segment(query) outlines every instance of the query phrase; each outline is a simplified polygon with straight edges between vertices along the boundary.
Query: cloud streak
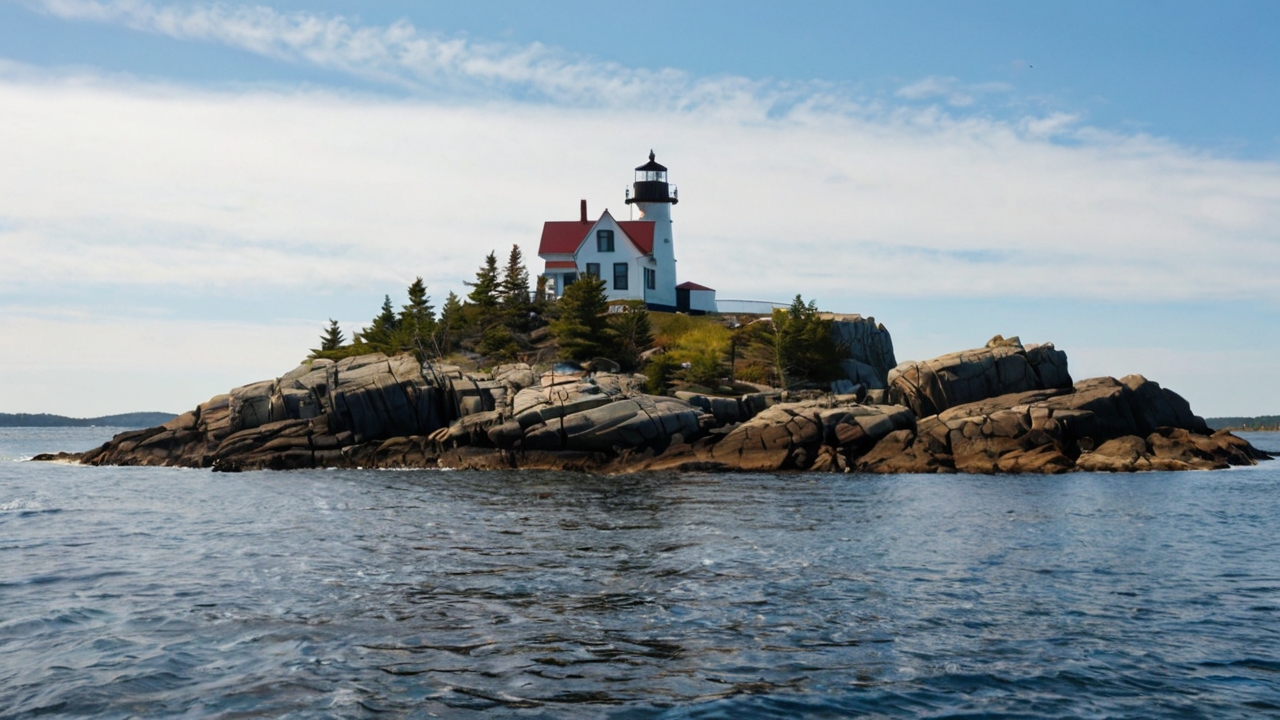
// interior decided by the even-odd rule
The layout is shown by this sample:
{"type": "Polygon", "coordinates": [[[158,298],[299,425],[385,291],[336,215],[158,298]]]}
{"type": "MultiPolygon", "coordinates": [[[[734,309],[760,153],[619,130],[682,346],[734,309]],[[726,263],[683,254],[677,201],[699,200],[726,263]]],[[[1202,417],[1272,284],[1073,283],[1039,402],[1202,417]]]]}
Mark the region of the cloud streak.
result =
{"type": "MultiPolygon", "coordinates": [[[[562,104],[614,107],[640,104],[671,109],[759,102],[766,85],[738,77],[697,80],[675,69],[645,70],[585,59],[538,43],[521,46],[454,38],[423,32],[404,19],[387,26],[361,26],[342,16],[300,12],[284,13],[265,6],[207,5],[159,5],[139,0],[43,0],[33,5],[47,14],[63,19],[113,24],[178,39],[214,42],[283,61],[305,64],[420,91],[440,91],[467,96],[488,96],[519,90],[540,99],[562,104]]],[[[777,86],[770,88],[768,105],[789,93],[777,86]]]]}

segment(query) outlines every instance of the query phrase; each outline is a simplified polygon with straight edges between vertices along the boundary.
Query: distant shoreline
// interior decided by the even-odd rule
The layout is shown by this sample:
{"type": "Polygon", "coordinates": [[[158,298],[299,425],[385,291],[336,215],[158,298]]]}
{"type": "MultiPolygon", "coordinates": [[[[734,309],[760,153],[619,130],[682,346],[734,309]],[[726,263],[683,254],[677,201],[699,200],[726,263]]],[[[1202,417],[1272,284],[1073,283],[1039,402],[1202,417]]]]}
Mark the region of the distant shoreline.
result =
{"type": "Polygon", "coordinates": [[[175,418],[177,414],[160,412],[135,412],[88,418],[75,418],[52,414],[0,413],[0,427],[103,427],[144,428],[159,425],[175,418]]]}
{"type": "Polygon", "coordinates": [[[1280,415],[1272,415],[1268,416],[1246,417],[1228,417],[1206,418],[1206,425],[1215,430],[1246,431],[1280,431],[1280,415]]]}

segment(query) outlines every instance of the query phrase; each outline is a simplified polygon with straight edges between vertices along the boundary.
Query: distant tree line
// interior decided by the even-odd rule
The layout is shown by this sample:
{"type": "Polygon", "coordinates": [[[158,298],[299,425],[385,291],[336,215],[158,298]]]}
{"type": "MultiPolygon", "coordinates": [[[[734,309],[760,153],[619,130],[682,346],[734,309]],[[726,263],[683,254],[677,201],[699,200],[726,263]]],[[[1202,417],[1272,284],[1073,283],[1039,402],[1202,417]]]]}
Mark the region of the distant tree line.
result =
{"type": "Polygon", "coordinates": [[[1280,430],[1280,415],[1273,415],[1269,416],[1245,417],[1227,417],[1207,418],[1206,422],[1209,427],[1215,430],[1226,429],[1252,431],[1275,431],[1280,430]]]}

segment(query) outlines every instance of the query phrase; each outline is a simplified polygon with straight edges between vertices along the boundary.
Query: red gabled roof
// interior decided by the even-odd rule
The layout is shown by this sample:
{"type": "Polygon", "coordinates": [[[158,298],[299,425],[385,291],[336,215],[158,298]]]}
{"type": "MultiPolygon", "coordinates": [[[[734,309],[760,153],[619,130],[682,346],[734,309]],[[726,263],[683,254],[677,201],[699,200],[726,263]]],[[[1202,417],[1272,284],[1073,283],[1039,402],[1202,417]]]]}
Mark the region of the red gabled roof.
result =
{"type": "Polygon", "coordinates": [[[549,221],[544,224],[538,252],[539,255],[561,254],[573,254],[585,238],[590,229],[596,223],[577,221],[549,221]]]}
{"type": "Polygon", "coordinates": [[[546,269],[559,269],[576,268],[576,263],[573,261],[546,261],[546,269]]]}
{"type": "Polygon", "coordinates": [[[714,292],[714,289],[692,282],[685,282],[676,286],[676,289],[681,289],[697,291],[709,291],[714,292]]]}
{"type": "Polygon", "coordinates": [[[654,243],[654,230],[656,223],[652,221],[618,221],[617,223],[632,241],[635,246],[644,254],[652,254],[654,243]]]}
{"type": "MultiPolygon", "coordinates": [[[[547,221],[544,225],[537,255],[573,254],[586,238],[589,231],[599,221],[547,221]]],[[[642,220],[640,221],[616,221],[624,233],[642,253],[650,255],[653,251],[655,222],[642,220]]]]}

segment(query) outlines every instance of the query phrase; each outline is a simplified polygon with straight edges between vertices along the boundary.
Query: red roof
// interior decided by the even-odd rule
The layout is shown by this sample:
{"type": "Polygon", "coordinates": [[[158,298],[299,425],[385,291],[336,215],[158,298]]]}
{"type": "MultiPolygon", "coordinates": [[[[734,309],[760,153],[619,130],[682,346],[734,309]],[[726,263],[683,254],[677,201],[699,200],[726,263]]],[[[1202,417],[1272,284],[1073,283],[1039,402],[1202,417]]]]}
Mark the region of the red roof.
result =
{"type": "Polygon", "coordinates": [[[655,221],[619,221],[618,224],[642,253],[649,254],[653,253],[655,221]]]}
{"type": "Polygon", "coordinates": [[[709,291],[714,292],[714,289],[692,282],[685,282],[676,286],[676,289],[681,289],[697,291],[709,291]]]}
{"type": "MultiPolygon", "coordinates": [[[[597,223],[577,221],[547,221],[544,225],[538,252],[539,256],[559,254],[573,254],[586,238],[589,231],[597,223]]],[[[616,221],[624,233],[643,254],[652,254],[654,239],[654,221],[616,221]]]]}
{"type": "Polygon", "coordinates": [[[576,265],[574,261],[546,261],[546,269],[553,269],[576,268],[576,265]]]}
{"type": "Polygon", "coordinates": [[[594,223],[590,222],[573,221],[569,222],[545,221],[538,252],[539,255],[558,254],[573,254],[579,246],[594,223]]]}

